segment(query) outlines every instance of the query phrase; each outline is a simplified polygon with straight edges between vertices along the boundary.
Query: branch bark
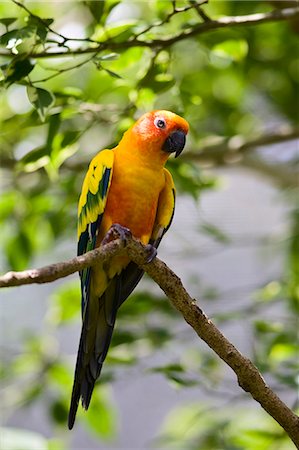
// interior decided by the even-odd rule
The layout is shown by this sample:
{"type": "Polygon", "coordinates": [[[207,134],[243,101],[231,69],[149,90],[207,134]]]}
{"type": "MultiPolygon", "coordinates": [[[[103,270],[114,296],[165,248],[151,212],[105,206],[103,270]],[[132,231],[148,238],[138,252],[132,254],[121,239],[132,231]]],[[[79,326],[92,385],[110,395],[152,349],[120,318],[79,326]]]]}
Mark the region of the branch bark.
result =
{"type": "Polygon", "coordinates": [[[269,387],[257,369],[250,360],[242,355],[223,335],[189,295],[178,276],[162,261],[156,258],[150,263],[146,263],[147,252],[144,246],[138,241],[133,238],[127,240],[125,248],[120,241],[116,240],[104,246],[66,262],[54,264],[39,269],[29,270],[22,272],[10,272],[0,278],[0,287],[16,286],[34,283],[46,283],[66,276],[77,271],[95,264],[99,260],[107,261],[120,252],[126,252],[132,261],[139,265],[162,289],[172,304],[183,316],[186,321],[194,330],[220,358],[230,366],[237,376],[239,386],[253,397],[283,428],[295,445],[299,449],[299,417],[292,412],[287,406],[269,387]]]}
{"type": "MultiPolygon", "coordinates": [[[[41,58],[70,57],[92,53],[97,54],[102,51],[107,50],[118,51],[134,47],[167,48],[180,41],[203,34],[210,31],[227,27],[229,28],[237,26],[247,26],[276,21],[291,20],[299,17],[299,7],[292,8],[276,9],[270,12],[260,13],[238,16],[228,16],[222,17],[216,20],[208,20],[169,38],[163,38],[148,40],[142,40],[134,36],[129,40],[121,42],[115,42],[111,38],[97,45],[92,42],[93,46],[66,51],[65,50],[53,51],[53,47],[48,51],[37,52],[25,55],[28,57],[41,58]]],[[[9,57],[14,56],[11,52],[3,51],[0,56],[5,57],[9,57]]],[[[67,41],[72,41],[77,39],[63,38],[67,41]]],[[[86,39],[86,43],[90,43],[90,39],[86,39]]],[[[139,38],[143,33],[138,33],[139,38]]]]}

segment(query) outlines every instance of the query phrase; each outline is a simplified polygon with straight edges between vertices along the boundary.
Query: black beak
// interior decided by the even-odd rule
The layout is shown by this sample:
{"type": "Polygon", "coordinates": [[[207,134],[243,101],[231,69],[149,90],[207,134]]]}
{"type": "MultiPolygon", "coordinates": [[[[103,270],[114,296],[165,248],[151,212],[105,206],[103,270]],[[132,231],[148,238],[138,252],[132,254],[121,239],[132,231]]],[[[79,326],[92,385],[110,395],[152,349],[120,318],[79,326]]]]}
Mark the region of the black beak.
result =
{"type": "Polygon", "coordinates": [[[177,157],[180,155],[184,148],[186,140],[186,136],[184,132],[180,130],[179,130],[172,132],[165,141],[163,145],[162,150],[168,153],[174,153],[175,151],[175,157],[177,157]]]}

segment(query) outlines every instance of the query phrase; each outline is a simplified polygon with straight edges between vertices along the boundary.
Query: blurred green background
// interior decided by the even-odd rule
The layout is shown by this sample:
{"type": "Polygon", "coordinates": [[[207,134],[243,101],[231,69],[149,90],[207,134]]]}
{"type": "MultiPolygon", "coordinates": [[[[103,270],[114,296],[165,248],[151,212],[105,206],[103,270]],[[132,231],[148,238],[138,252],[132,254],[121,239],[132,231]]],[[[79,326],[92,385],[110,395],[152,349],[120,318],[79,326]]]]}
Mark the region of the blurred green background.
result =
{"type": "MultiPolygon", "coordinates": [[[[99,149],[114,146],[126,129],[144,112],[160,108],[172,110],[188,120],[191,128],[186,149],[180,159],[168,162],[178,190],[177,207],[173,225],[161,245],[159,255],[181,277],[187,289],[230,340],[255,363],[267,381],[293,409],[298,408],[298,321],[299,277],[298,142],[298,85],[299,81],[298,42],[299,19],[221,28],[194,35],[171,44],[147,45],[143,43],[171,38],[194,29],[209,19],[266,12],[285,7],[296,7],[297,1],[211,1],[207,4],[191,1],[106,1],[26,2],[25,7],[10,1],[0,3],[0,120],[1,196],[0,200],[1,272],[39,266],[71,258],[76,253],[76,225],[77,203],[85,171],[91,158],[99,149]],[[82,50],[98,46],[99,41],[104,44],[99,51],[86,53],[82,50]],[[48,56],[56,52],[72,52],[72,56],[48,56]]],[[[50,284],[7,289],[1,292],[1,414],[0,447],[6,450],[120,448],[252,449],[281,450],[290,449],[290,442],[276,423],[238,387],[234,374],[192,332],[151,280],[145,278],[136,291],[120,310],[111,348],[88,413],[79,412],[75,430],[70,434],[66,424],[80,325],[80,298],[78,276],[50,284]]]]}

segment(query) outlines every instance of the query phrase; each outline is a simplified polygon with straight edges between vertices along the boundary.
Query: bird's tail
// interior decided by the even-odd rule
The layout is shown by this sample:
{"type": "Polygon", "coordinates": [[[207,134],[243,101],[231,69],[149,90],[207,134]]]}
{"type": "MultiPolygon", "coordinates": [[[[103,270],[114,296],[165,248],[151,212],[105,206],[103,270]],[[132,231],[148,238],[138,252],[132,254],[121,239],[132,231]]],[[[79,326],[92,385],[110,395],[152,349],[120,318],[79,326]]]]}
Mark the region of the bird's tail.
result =
{"type": "Polygon", "coordinates": [[[111,340],[115,322],[119,302],[120,290],[120,278],[116,275],[111,281],[108,287],[104,293],[100,298],[90,297],[85,310],[83,320],[75,371],[74,381],[68,420],[68,426],[70,430],[73,428],[80,398],[84,409],[88,409],[95,383],[101,372],[102,366],[107,354],[111,340]]]}

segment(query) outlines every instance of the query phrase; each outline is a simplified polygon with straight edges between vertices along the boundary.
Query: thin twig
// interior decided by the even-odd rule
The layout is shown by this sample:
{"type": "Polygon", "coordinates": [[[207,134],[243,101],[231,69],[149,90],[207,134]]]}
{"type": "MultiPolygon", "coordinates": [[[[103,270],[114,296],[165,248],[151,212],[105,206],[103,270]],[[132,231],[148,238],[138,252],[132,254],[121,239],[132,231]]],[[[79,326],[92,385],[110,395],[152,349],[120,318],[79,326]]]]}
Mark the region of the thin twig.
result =
{"type": "Polygon", "coordinates": [[[66,262],[54,264],[38,269],[21,272],[12,272],[0,277],[0,286],[4,287],[35,283],[45,283],[68,275],[89,266],[94,265],[98,260],[107,261],[121,252],[127,252],[129,258],[142,268],[161,288],[174,306],[183,316],[186,321],[217,355],[230,366],[237,376],[239,386],[246,392],[250,393],[253,398],[281,425],[295,445],[299,448],[299,417],[290,410],[287,406],[269,387],[257,369],[250,360],[242,355],[225,337],[197,305],[195,300],[190,297],[178,276],[163,262],[156,257],[151,263],[146,263],[147,253],[146,248],[138,241],[133,238],[128,239],[125,248],[118,240],[66,262]]]}
{"type": "Polygon", "coordinates": [[[211,21],[210,17],[201,9],[202,4],[208,2],[203,2],[200,4],[197,2],[193,0],[190,0],[189,3],[194,6],[194,7],[196,11],[199,16],[204,22],[211,21]]]}
{"type": "Polygon", "coordinates": [[[184,7],[178,8],[173,5],[173,8],[171,12],[163,19],[149,25],[145,28],[136,34],[132,40],[133,41],[142,35],[146,33],[154,28],[160,27],[164,25],[170,21],[175,15],[186,12],[192,9],[195,9],[195,4],[194,4],[184,7]]]}

